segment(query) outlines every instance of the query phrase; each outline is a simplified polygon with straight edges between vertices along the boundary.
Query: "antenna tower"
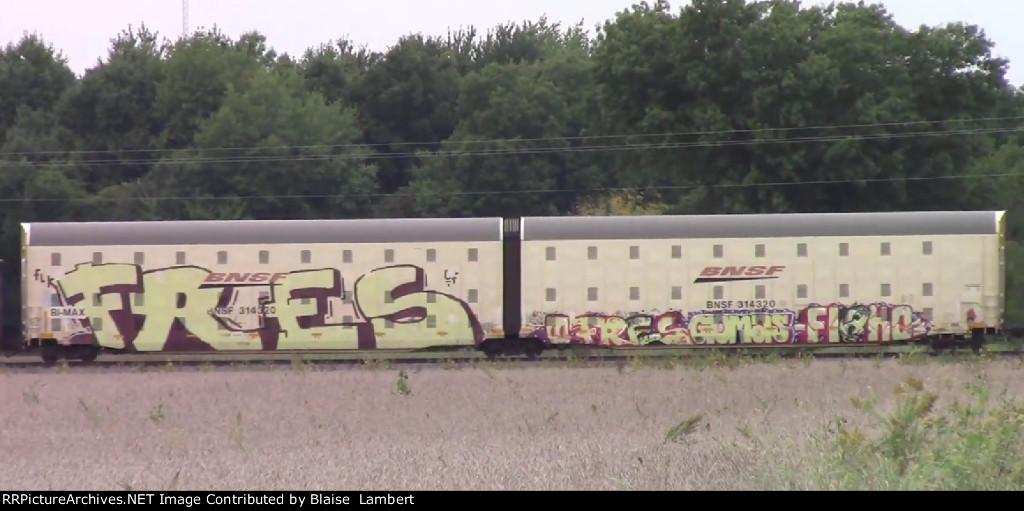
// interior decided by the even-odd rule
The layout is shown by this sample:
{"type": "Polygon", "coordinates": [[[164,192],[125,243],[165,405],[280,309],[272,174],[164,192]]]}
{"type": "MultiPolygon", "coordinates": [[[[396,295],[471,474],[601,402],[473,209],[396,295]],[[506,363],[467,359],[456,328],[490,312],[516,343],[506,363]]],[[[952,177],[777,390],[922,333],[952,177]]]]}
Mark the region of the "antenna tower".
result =
{"type": "Polygon", "coordinates": [[[189,7],[188,0],[182,0],[182,37],[186,39],[189,35],[189,7]]]}

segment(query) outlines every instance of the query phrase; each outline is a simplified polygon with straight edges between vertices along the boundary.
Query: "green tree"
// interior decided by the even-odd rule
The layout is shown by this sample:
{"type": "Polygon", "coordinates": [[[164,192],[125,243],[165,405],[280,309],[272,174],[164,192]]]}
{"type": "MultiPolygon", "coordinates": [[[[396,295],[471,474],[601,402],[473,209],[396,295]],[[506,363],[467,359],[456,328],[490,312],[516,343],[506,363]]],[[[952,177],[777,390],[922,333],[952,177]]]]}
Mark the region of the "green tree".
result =
{"type": "Polygon", "coordinates": [[[364,48],[357,50],[352,42],[346,39],[340,39],[331,44],[323,44],[307,50],[299,63],[305,83],[309,90],[320,93],[331,103],[343,102],[349,105],[357,105],[357,85],[369,68],[377,62],[379,55],[371,52],[364,48]]]}
{"type": "Polygon", "coordinates": [[[49,111],[58,100],[75,82],[75,76],[68,66],[66,59],[41,37],[37,33],[23,36],[17,43],[9,43],[0,53],[0,144],[4,143],[6,131],[16,124],[20,115],[30,115],[37,111],[49,111]]]}
{"type": "Polygon", "coordinates": [[[170,47],[164,63],[163,79],[159,81],[158,93],[154,108],[164,120],[161,136],[163,148],[182,149],[192,146],[201,123],[218,111],[223,103],[230,89],[244,91],[255,75],[261,70],[272,66],[277,53],[267,48],[264,36],[256,32],[243,34],[238,41],[233,41],[215,28],[209,31],[198,33],[188,39],[180,40],[170,47]]]}
{"type": "Polygon", "coordinates": [[[605,25],[594,53],[596,81],[607,113],[601,126],[606,133],[671,134],[624,139],[640,145],[641,151],[623,151],[612,172],[624,186],[662,188],[662,196],[679,211],[722,212],[849,211],[857,210],[958,207],[963,194],[947,180],[920,181],[959,173],[976,158],[987,154],[993,138],[975,131],[981,126],[927,121],[992,117],[1004,112],[1010,92],[1003,77],[1005,62],[990,55],[991,45],[976,28],[960,24],[934,29],[907,30],[895,24],[883,7],[847,3],[807,9],[792,1],[697,0],[673,14],[666,2],[639,5],[605,25]],[[796,186],[800,182],[819,183],[812,186],[796,186]],[[821,181],[844,181],[829,186],[821,181]]]}
{"type": "Polygon", "coordinates": [[[80,81],[63,96],[55,107],[60,145],[73,152],[66,158],[76,164],[68,170],[80,175],[87,190],[92,193],[144,176],[149,170],[162,145],[159,138],[165,120],[155,108],[158,87],[162,77],[161,60],[164,53],[156,35],[143,26],[136,30],[128,29],[114,38],[106,61],[88,70],[80,81]]]}
{"type": "Polygon", "coordinates": [[[193,147],[175,152],[155,169],[147,186],[164,191],[169,196],[191,200],[158,201],[161,217],[192,219],[340,218],[368,215],[374,200],[376,167],[364,163],[365,152],[354,147],[360,137],[353,110],[326,101],[319,93],[306,91],[296,69],[257,71],[244,91],[229,87],[223,105],[214,115],[200,123],[193,147]]]}
{"type": "MultiPolygon", "coordinates": [[[[359,104],[360,122],[364,130],[366,143],[374,145],[374,152],[386,157],[379,160],[378,187],[384,193],[389,194],[403,190],[410,180],[410,170],[418,164],[414,155],[415,151],[436,149],[439,143],[451,136],[456,126],[455,104],[459,91],[460,76],[455,63],[450,59],[447,47],[439,37],[405,36],[383,55],[376,59],[354,87],[353,99],[359,104]]],[[[399,201],[384,201],[379,204],[378,215],[385,216],[408,214],[408,206],[399,201]]]]}
{"type": "Polygon", "coordinates": [[[564,138],[570,112],[567,102],[556,86],[545,76],[543,67],[533,64],[492,64],[464,78],[458,102],[460,123],[452,139],[444,143],[439,153],[428,158],[416,172],[412,186],[418,210],[425,215],[471,216],[484,215],[556,214],[561,196],[544,192],[518,193],[527,190],[554,190],[573,173],[567,153],[568,143],[564,138]]]}

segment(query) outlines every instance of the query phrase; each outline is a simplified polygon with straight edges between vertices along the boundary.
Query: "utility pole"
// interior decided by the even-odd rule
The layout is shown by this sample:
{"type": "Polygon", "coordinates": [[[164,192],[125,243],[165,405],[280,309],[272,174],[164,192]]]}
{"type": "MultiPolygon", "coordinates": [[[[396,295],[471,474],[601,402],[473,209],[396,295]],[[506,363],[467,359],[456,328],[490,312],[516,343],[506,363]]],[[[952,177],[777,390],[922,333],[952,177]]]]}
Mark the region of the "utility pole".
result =
{"type": "Polygon", "coordinates": [[[188,0],[182,0],[182,38],[189,38],[189,7],[188,0]]]}

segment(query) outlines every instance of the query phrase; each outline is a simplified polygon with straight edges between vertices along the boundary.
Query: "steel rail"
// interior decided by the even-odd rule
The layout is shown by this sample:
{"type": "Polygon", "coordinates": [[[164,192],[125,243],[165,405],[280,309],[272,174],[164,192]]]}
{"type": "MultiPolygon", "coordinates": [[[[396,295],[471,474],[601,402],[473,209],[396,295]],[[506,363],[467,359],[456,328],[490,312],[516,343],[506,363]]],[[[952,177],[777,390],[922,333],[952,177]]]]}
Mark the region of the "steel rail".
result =
{"type": "Polygon", "coordinates": [[[395,366],[420,365],[456,365],[485,361],[501,365],[527,363],[531,365],[544,362],[594,363],[649,359],[653,361],[668,361],[684,363],[688,360],[741,356],[754,358],[771,357],[843,358],[890,357],[913,355],[939,356],[950,353],[956,354],[1024,357],[1024,348],[1018,344],[998,343],[986,345],[976,354],[968,348],[938,351],[926,345],[808,346],[789,345],[777,346],[722,345],[716,346],[621,348],[575,347],[568,349],[551,349],[534,358],[519,355],[491,357],[476,351],[420,352],[403,350],[338,352],[332,351],[214,352],[138,353],[122,354],[102,353],[94,361],[60,360],[54,364],[46,364],[38,354],[29,352],[0,357],[0,368],[60,367],[65,368],[79,367],[194,366],[222,366],[226,365],[255,367],[284,364],[377,365],[384,364],[395,366]]]}

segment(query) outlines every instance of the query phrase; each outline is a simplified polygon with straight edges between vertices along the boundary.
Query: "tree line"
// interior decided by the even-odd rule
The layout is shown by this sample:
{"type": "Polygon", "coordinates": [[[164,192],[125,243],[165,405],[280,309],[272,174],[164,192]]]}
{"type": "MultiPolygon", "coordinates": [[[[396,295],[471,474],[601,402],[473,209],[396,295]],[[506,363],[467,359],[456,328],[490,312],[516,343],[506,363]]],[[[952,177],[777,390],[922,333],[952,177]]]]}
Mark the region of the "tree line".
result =
{"type": "MultiPolygon", "coordinates": [[[[1008,254],[1008,323],[1024,323],[1023,208],[1016,203],[1024,184],[1024,94],[1006,80],[1007,60],[993,57],[993,44],[979,27],[963,23],[911,28],[898,25],[882,4],[844,3],[808,8],[794,1],[695,0],[680,9],[661,0],[629,6],[589,35],[582,24],[567,27],[541,20],[433,35],[409,34],[383,52],[370,51],[345,38],[322,43],[298,55],[279,54],[258,31],[231,39],[215,28],[170,41],[143,27],[126,29],[112,39],[108,54],[79,78],[42,34],[28,34],[0,50],[0,256],[18,262],[19,222],[198,219],[341,218],[443,216],[868,211],[1002,208],[1010,211],[1008,254]]],[[[17,285],[6,285],[6,326],[17,331],[20,306],[17,285]]],[[[4,274],[10,284],[21,276],[18,264],[7,263],[4,274]]]]}

